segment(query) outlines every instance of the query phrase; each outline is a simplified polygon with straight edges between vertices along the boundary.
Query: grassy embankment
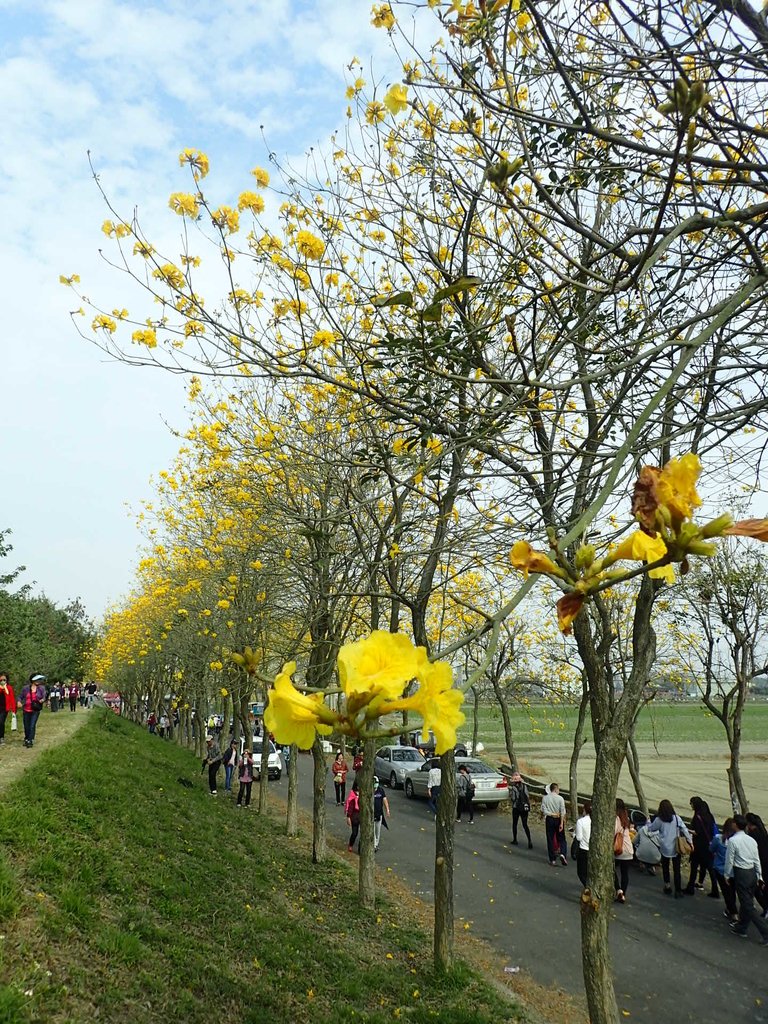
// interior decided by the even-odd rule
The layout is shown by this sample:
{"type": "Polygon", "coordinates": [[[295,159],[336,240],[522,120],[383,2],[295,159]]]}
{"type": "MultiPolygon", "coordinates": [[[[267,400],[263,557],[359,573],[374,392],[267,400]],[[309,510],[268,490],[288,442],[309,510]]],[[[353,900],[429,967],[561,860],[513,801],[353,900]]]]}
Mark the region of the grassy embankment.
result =
{"type": "Polygon", "coordinates": [[[241,1024],[360,1021],[375,1024],[392,1021],[497,1024],[524,1018],[488,981],[464,964],[446,977],[432,971],[429,935],[385,894],[373,916],[357,906],[353,868],[334,857],[322,867],[310,864],[307,837],[289,841],[282,833],[282,815],[237,811],[229,800],[209,797],[192,755],[108,714],[96,713],[69,741],[42,755],[30,771],[4,791],[0,828],[0,1024],[84,1024],[90,1022],[193,1024],[223,1019],[241,1024]],[[179,784],[178,777],[192,780],[193,790],[179,784]]]}

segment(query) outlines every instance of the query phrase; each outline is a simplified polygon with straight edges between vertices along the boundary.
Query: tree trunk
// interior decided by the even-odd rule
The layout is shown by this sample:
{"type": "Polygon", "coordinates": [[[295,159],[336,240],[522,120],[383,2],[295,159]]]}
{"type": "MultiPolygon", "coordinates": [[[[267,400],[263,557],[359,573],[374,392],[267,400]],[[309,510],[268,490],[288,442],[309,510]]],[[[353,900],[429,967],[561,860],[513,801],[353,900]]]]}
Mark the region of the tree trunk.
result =
{"type": "Polygon", "coordinates": [[[473,716],[472,741],[472,754],[476,756],[479,733],[479,721],[478,717],[479,705],[479,695],[476,687],[471,687],[473,698],[473,716]]]}
{"type": "Polygon", "coordinates": [[[375,861],[373,845],[374,832],[373,825],[373,789],[374,761],[377,744],[376,740],[368,738],[364,741],[362,769],[356,775],[359,787],[360,811],[360,832],[359,847],[360,851],[359,872],[359,894],[361,905],[366,909],[373,909],[375,905],[375,861]]]}
{"type": "Polygon", "coordinates": [[[299,833],[298,816],[298,747],[294,743],[290,748],[290,753],[288,765],[288,788],[286,822],[286,832],[289,837],[295,836],[299,833]]]}
{"type": "Polygon", "coordinates": [[[575,822],[579,815],[578,804],[578,764],[581,750],[585,742],[585,732],[586,718],[589,705],[589,692],[586,677],[582,682],[582,695],[579,705],[578,717],[573,740],[573,747],[569,767],[569,798],[571,819],[575,822]]]}
{"type": "Polygon", "coordinates": [[[455,760],[454,751],[450,750],[441,756],[441,787],[437,807],[435,853],[434,898],[434,963],[437,971],[451,970],[454,954],[454,906],[453,887],[454,835],[456,812],[456,795],[455,760]]]}
{"type": "Polygon", "coordinates": [[[626,746],[622,743],[603,741],[597,753],[592,793],[592,824],[589,859],[589,887],[583,891],[580,904],[583,972],[591,1024],[615,1024],[620,1018],[614,990],[612,965],[609,951],[608,934],[610,914],[614,893],[614,864],[613,851],[616,789],[626,746]]]}
{"type": "Polygon", "coordinates": [[[326,824],[325,791],[327,770],[321,737],[316,736],[312,746],[313,766],[313,835],[312,858],[313,863],[324,863],[327,853],[326,824]]]}
{"type": "Polygon", "coordinates": [[[509,712],[507,699],[502,690],[497,679],[492,677],[492,684],[495,696],[500,708],[505,738],[505,744],[510,764],[513,769],[517,769],[517,761],[509,712]]]}
{"type": "Polygon", "coordinates": [[[636,746],[635,739],[635,734],[636,720],[632,726],[627,748],[626,755],[627,764],[633,783],[637,797],[639,808],[647,819],[649,816],[647,799],[643,787],[641,774],[639,768],[639,757],[636,746]]]}
{"type": "Polygon", "coordinates": [[[731,748],[729,765],[727,771],[729,790],[734,813],[746,814],[750,810],[740,771],[740,737],[731,748]]]}

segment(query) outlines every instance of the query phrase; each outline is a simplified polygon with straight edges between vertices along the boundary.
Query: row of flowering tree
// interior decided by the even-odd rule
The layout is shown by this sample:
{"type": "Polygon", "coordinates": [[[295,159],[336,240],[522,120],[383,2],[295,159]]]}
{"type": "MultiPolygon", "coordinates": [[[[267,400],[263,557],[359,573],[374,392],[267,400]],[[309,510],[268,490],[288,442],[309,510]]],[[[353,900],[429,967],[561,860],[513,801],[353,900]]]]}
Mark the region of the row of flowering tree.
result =
{"type": "MultiPolygon", "coordinates": [[[[180,156],[189,184],[169,205],[186,222],[179,253],[158,253],[146,225],[115,210],[103,228],[117,247],[113,258],[159,303],[153,316],[128,312],[120,302],[92,312],[95,341],[128,363],[153,363],[217,378],[233,398],[210,395],[196,441],[210,448],[178,489],[188,502],[197,476],[210,475],[208,501],[194,497],[216,539],[205,538],[213,578],[194,578],[204,590],[221,586],[217,559],[225,538],[243,544],[243,564],[268,563],[277,604],[261,600],[265,665],[285,648],[306,656],[305,698],[334,709],[337,660],[346,640],[385,625],[392,634],[406,624],[424,658],[447,661],[460,646],[490,635],[489,659],[502,626],[533,585],[510,586],[508,568],[546,576],[558,591],[557,618],[580,660],[597,753],[590,888],[582,903],[584,974],[592,1021],[618,1017],[607,948],[615,793],[620,768],[655,657],[654,608],[660,590],[673,585],[673,568],[710,555],[712,540],[733,527],[717,507],[702,527],[693,522],[700,457],[721,482],[731,465],[754,475],[761,455],[752,432],[764,426],[767,381],[761,340],[766,308],[765,221],[768,175],[760,82],[765,66],[765,21],[748,7],[706,0],[693,4],[507,1],[376,4],[372,21],[388,32],[403,64],[400,82],[367,84],[353,68],[348,127],[300,172],[294,168],[255,169],[250,187],[223,203],[205,193],[208,156],[191,148],[180,156]],[[506,586],[502,600],[477,600],[462,637],[428,631],[464,571],[487,574],[487,596],[506,586]],[[631,609],[631,667],[618,649],[608,600],[619,590],[631,609]],[[249,507],[248,529],[220,506],[228,488],[249,507]],[[253,408],[266,420],[254,431],[253,408]]],[[[452,822],[447,814],[435,830],[441,892],[450,887],[452,822]]],[[[373,698],[344,729],[371,741],[380,732],[373,698]]],[[[249,603],[243,627],[227,625],[233,639],[259,634],[249,603]]],[[[450,962],[450,940],[438,930],[439,961],[450,962]]],[[[239,602],[236,589],[215,602],[225,614],[239,602]]],[[[446,779],[453,776],[450,749],[444,756],[446,779]]],[[[174,527],[186,530],[186,507],[174,527]]]]}

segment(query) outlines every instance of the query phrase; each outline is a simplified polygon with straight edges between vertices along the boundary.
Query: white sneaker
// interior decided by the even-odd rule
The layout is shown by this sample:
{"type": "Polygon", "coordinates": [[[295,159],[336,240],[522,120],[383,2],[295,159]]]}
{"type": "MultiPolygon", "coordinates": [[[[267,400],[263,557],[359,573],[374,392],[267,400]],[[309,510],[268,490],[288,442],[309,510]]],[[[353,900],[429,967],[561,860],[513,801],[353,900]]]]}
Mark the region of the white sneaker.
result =
{"type": "Polygon", "coordinates": [[[217,796],[217,792],[218,791],[214,790],[210,792],[212,796],[217,796]]]}

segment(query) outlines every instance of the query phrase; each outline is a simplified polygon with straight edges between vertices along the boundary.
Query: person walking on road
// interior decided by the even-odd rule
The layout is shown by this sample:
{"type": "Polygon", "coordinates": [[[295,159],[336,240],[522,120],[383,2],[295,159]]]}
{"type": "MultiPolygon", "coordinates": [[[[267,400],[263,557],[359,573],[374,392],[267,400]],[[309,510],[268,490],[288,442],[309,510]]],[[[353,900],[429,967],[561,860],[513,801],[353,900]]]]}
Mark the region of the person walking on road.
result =
{"type": "Polygon", "coordinates": [[[341,750],[338,750],[331,767],[331,772],[335,788],[336,802],[336,806],[341,806],[345,803],[346,793],[346,779],[348,771],[348,766],[342,754],[341,750]]]}
{"type": "Polygon", "coordinates": [[[674,894],[675,898],[683,897],[683,892],[681,876],[681,857],[678,847],[678,838],[682,836],[692,845],[692,836],[682,820],[676,813],[669,800],[661,800],[657,814],[648,827],[648,833],[658,833],[660,840],[661,860],[664,885],[664,893],[668,895],[672,894],[672,887],[670,883],[670,864],[674,880],[674,894]]]}
{"type": "Polygon", "coordinates": [[[754,906],[755,889],[762,880],[762,873],[757,842],[747,832],[747,819],[742,815],[735,815],[733,821],[734,833],[728,841],[726,850],[725,877],[734,879],[739,906],[739,920],[731,925],[731,929],[741,937],[746,938],[750,922],[754,924],[761,936],[761,945],[768,946],[768,923],[754,906]]]}
{"type": "Polygon", "coordinates": [[[22,710],[24,727],[24,746],[30,748],[34,745],[37,721],[45,703],[46,697],[46,689],[44,685],[46,678],[43,674],[32,674],[28,684],[22,688],[17,704],[18,709],[22,710]]]}
{"type": "Polygon", "coordinates": [[[764,916],[768,916],[768,832],[760,816],[750,812],[745,815],[747,833],[754,839],[757,844],[762,877],[757,887],[755,895],[757,901],[763,910],[764,916]]]}
{"type": "Polygon", "coordinates": [[[733,881],[725,878],[725,863],[728,841],[733,833],[733,818],[728,818],[723,823],[722,832],[714,834],[710,844],[710,852],[713,858],[713,869],[719,888],[722,893],[725,904],[724,916],[733,922],[738,920],[738,914],[735,890],[733,881]]]}
{"type": "Polygon", "coordinates": [[[352,852],[355,843],[358,837],[360,821],[359,785],[356,779],[352,783],[351,791],[347,797],[344,810],[351,832],[348,843],[348,851],[352,852]]]}
{"type": "Polygon", "coordinates": [[[374,775],[374,792],[373,796],[374,808],[374,852],[378,851],[380,843],[381,831],[382,826],[388,829],[387,818],[391,813],[387,795],[380,780],[374,775]]]}
{"type": "Polygon", "coordinates": [[[441,769],[439,759],[433,759],[429,770],[427,783],[428,805],[430,810],[436,819],[437,813],[437,800],[438,802],[441,786],[441,769]]]}
{"type": "Polygon", "coordinates": [[[615,902],[625,903],[629,879],[629,865],[635,856],[630,831],[630,819],[624,800],[617,799],[614,835],[614,855],[615,869],[614,873],[615,889],[615,902]]]}
{"type": "Polygon", "coordinates": [[[238,769],[239,787],[237,799],[237,807],[242,807],[243,797],[245,797],[245,806],[247,809],[250,805],[253,777],[253,755],[252,751],[246,748],[243,753],[238,769]]]}
{"type": "Polygon", "coordinates": [[[519,772],[515,771],[511,777],[511,783],[509,791],[512,809],[512,845],[518,845],[518,824],[521,824],[528,841],[528,850],[533,848],[530,830],[528,824],[528,815],[530,811],[530,798],[527,787],[519,772]]]}
{"type": "Polygon", "coordinates": [[[217,796],[217,774],[222,762],[222,755],[218,743],[213,737],[209,736],[206,741],[207,745],[206,757],[203,762],[203,768],[208,767],[208,775],[209,787],[211,795],[217,796]]]}
{"type": "Polygon", "coordinates": [[[691,827],[693,838],[693,850],[690,856],[690,872],[687,886],[685,890],[686,895],[694,896],[696,889],[703,889],[704,878],[709,874],[711,886],[709,896],[719,898],[717,881],[711,867],[712,857],[710,850],[710,843],[717,830],[717,826],[707,803],[697,795],[690,798],[690,805],[693,811],[691,827]]]}
{"type": "Polygon", "coordinates": [[[582,814],[576,822],[574,833],[574,840],[577,854],[576,859],[577,875],[584,889],[588,887],[588,865],[589,847],[591,835],[591,801],[585,800],[582,809],[582,814]]]}
{"type": "Polygon", "coordinates": [[[474,811],[473,802],[475,791],[475,786],[472,780],[468,766],[465,764],[461,764],[457,774],[457,811],[456,820],[461,822],[462,811],[465,810],[468,814],[470,823],[474,823],[474,811]]]}
{"type": "Polygon", "coordinates": [[[542,798],[541,813],[545,820],[548,858],[551,866],[556,866],[558,855],[562,865],[567,866],[565,829],[566,817],[565,802],[559,792],[559,787],[557,783],[551,783],[547,794],[542,798]]]}
{"type": "Polygon", "coordinates": [[[70,712],[72,713],[76,712],[77,705],[79,698],[79,688],[76,682],[70,682],[69,691],[69,698],[70,712]]]}
{"type": "Polygon", "coordinates": [[[13,689],[10,684],[8,674],[0,670],[0,744],[5,744],[5,733],[7,717],[15,713],[17,704],[13,689]]]}

